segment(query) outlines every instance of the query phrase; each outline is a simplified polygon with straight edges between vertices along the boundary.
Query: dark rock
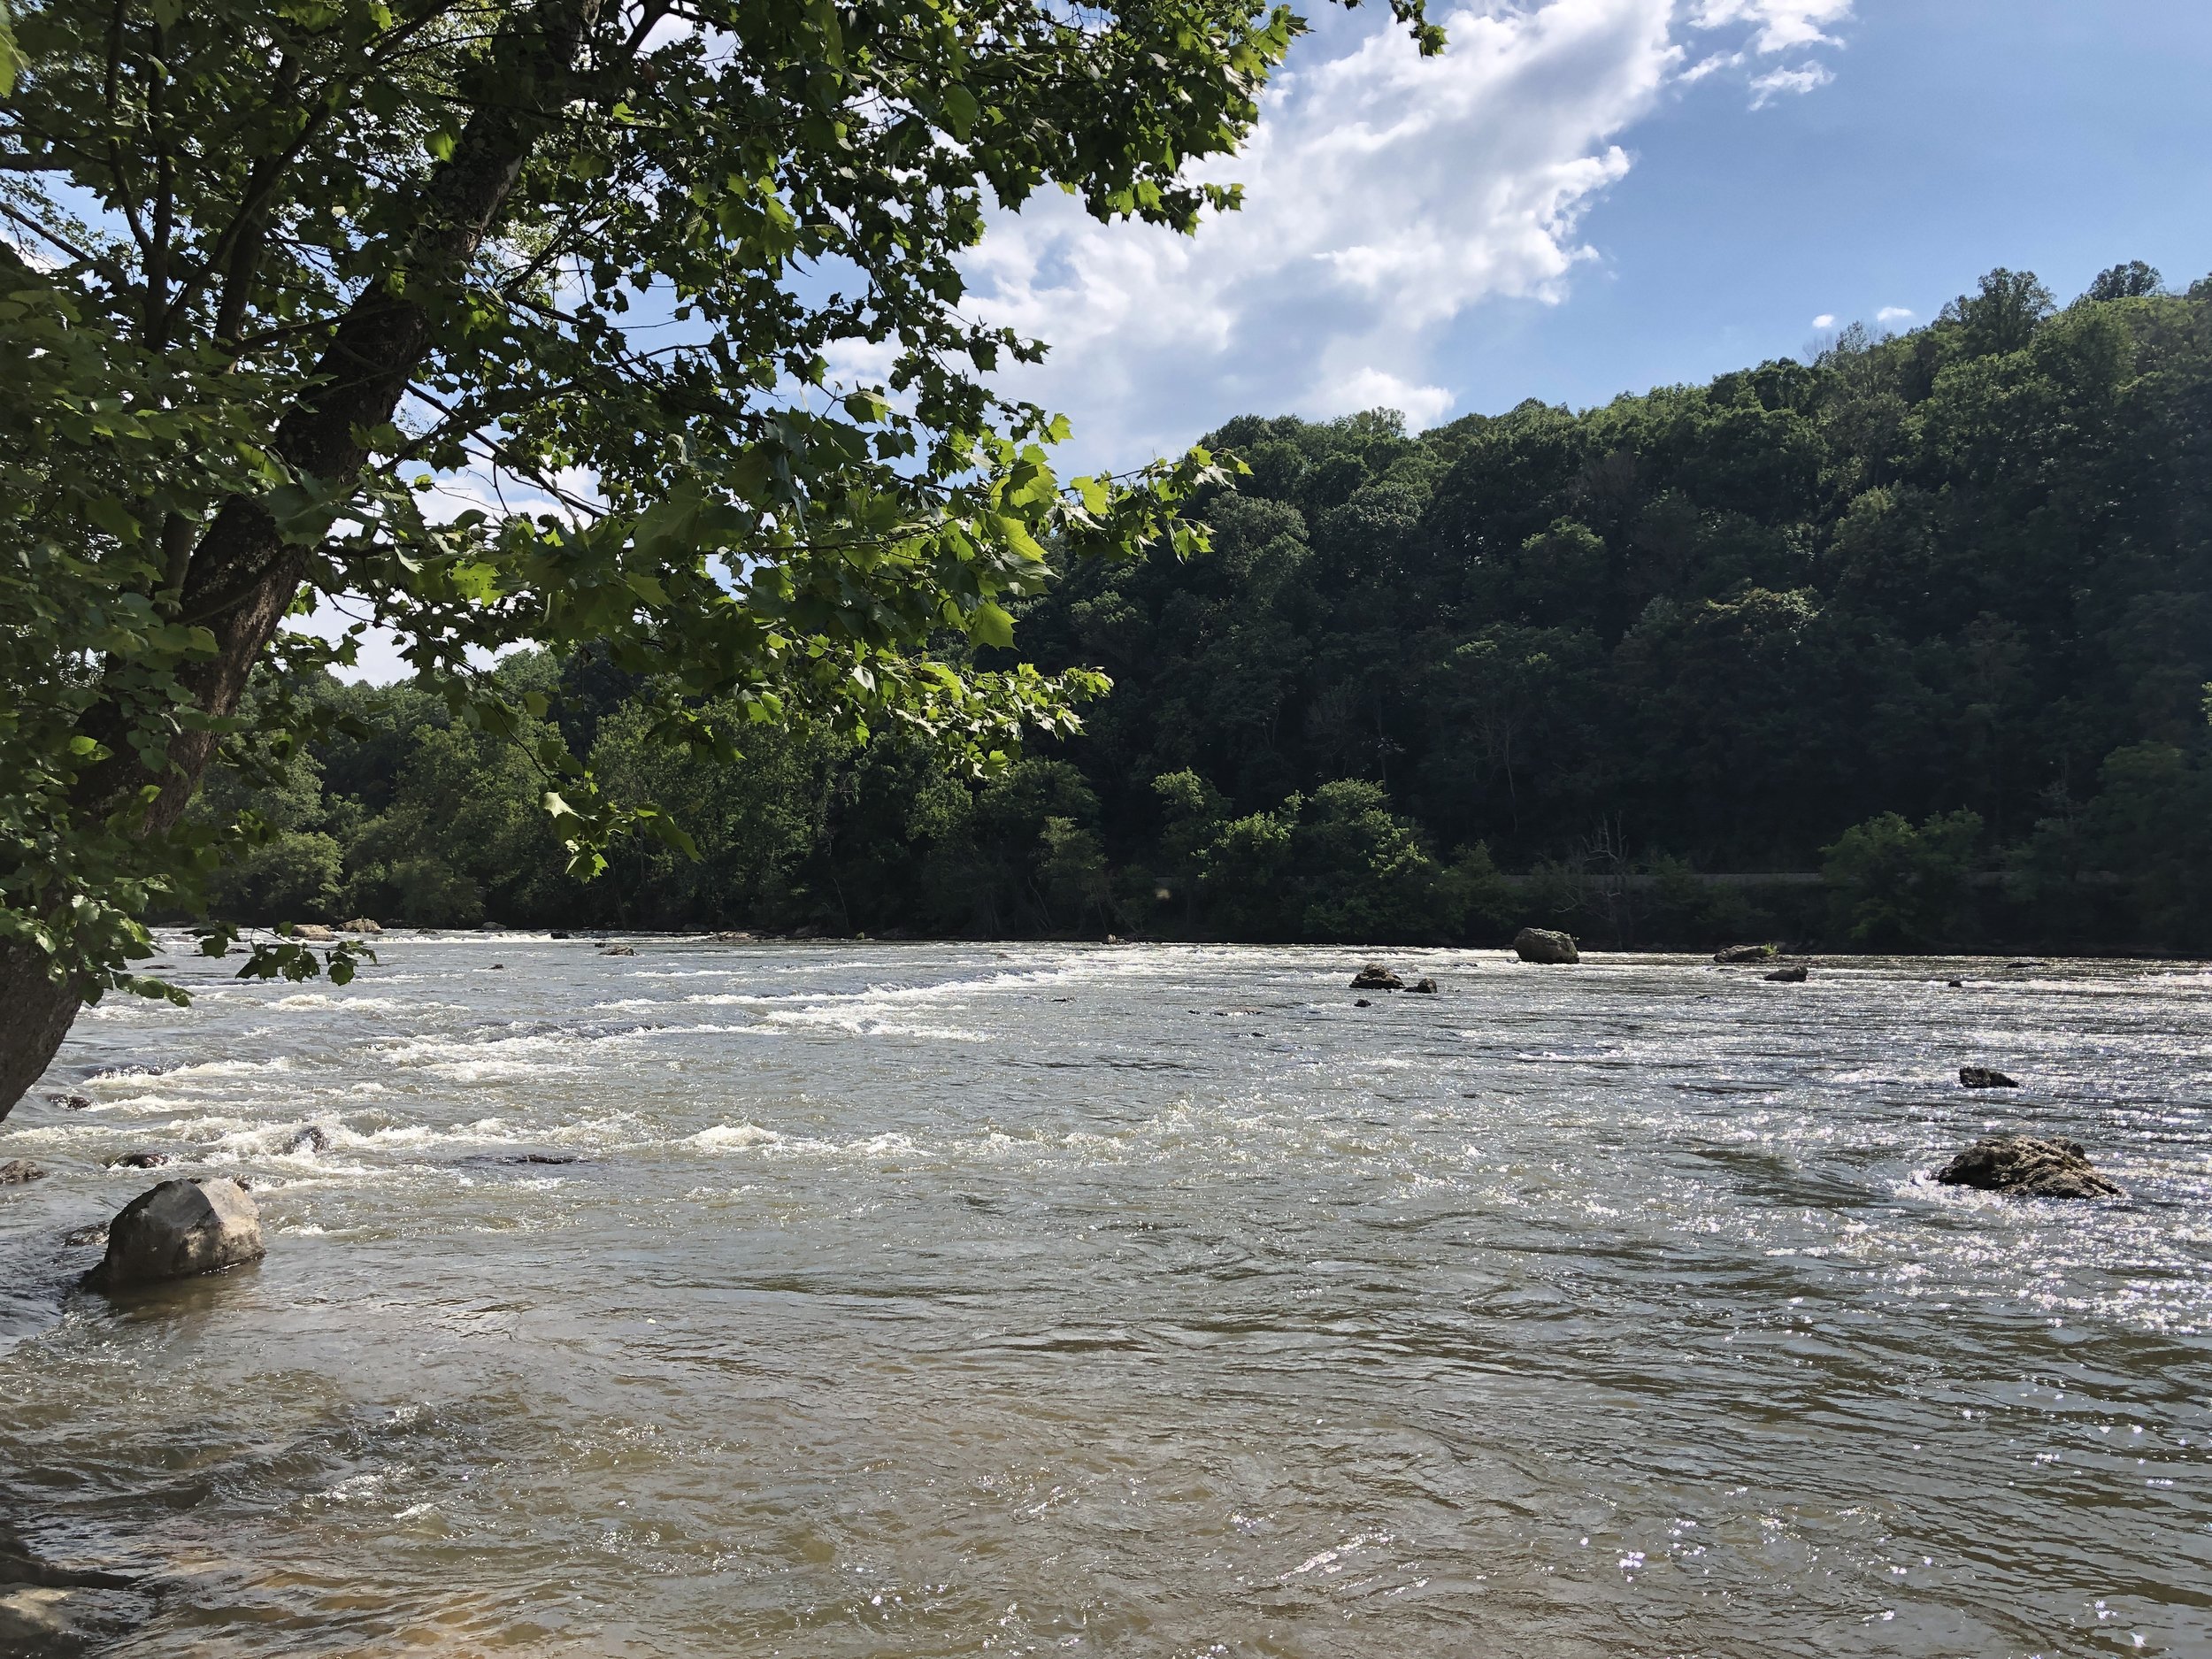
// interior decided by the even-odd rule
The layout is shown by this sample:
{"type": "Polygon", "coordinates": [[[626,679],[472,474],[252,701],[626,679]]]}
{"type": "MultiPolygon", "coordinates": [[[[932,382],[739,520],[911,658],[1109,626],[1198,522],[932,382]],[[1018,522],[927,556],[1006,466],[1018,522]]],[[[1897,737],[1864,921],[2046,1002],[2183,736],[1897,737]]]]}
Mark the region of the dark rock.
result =
{"type": "Polygon", "coordinates": [[[572,936],[568,930],[561,930],[556,929],[549,933],[549,938],[556,940],[567,940],[572,936]]]}
{"type": "Polygon", "coordinates": [[[327,1132],[319,1125],[310,1125],[303,1126],[296,1133],[285,1148],[287,1153],[295,1155],[307,1152],[320,1153],[329,1150],[330,1140],[327,1132]]]}
{"type": "Polygon", "coordinates": [[[1947,988],[1962,988],[1963,981],[1957,979],[1951,979],[1947,981],[1947,988]]]}
{"type": "Polygon", "coordinates": [[[1353,989],[1396,991],[1404,988],[1404,982],[1399,976],[1380,964],[1371,964],[1360,970],[1350,983],[1353,989]]]}
{"type": "Polygon", "coordinates": [[[106,1168],[149,1169],[161,1167],[173,1161],[168,1154],[152,1150],[135,1150],[109,1160],[106,1168]]]}
{"type": "Polygon", "coordinates": [[[1713,959],[1717,964],[1745,964],[1773,960],[1780,954],[1778,946],[1772,943],[1752,943],[1729,947],[1715,953],[1713,959]]]}
{"type": "Polygon", "coordinates": [[[504,964],[500,963],[495,963],[490,965],[490,971],[504,971],[504,964]]]}
{"type": "Polygon", "coordinates": [[[1578,962],[1578,954],[1574,938],[1565,933],[1525,926],[1514,936],[1513,948],[1521,960],[1532,963],[1553,964],[1571,964],[1578,962]]]}
{"type": "Polygon", "coordinates": [[[1786,983],[1804,983],[1809,978],[1809,969],[1801,964],[1794,964],[1773,971],[1763,976],[1763,979],[1770,982],[1786,983]]]}
{"type": "Polygon", "coordinates": [[[2070,1140],[2048,1140],[2020,1135],[1999,1135],[1982,1139],[1959,1154],[1935,1175],[1939,1183],[2024,1196],[2081,1199],[2127,1196],[2123,1187],[2094,1170],[2079,1142],[2070,1140]]]}
{"type": "Polygon", "coordinates": [[[91,1108],[96,1102],[88,1096],[77,1093],[70,1093],[48,1096],[50,1103],[72,1110],[81,1110],[91,1108]]]}
{"type": "Polygon", "coordinates": [[[0,1187],[26,1184],[44,1178],[48,1171],[42,1166],[29,1160],[11,1160],[0,1164],[0,1187]]]}
{"type": "Polygon", "coordinates": [[[65,1236],[65,1244],[73,1247],[105,1246],[110,1230],[109,1224],[103,1222],[73,1229],[65,1236]]]}
{"type": "Polygon", "coordinates": [[[2034,959],[2020,959],[2008,962],[2005,964],[2008,969],[2035,969],[2047,966],[2047,963],[2034,959]]]}
{"type": "Polygon", "coordinates": [[[1368,1008],[1373,1005],[1371,1000],[1366,998],[1359,998],[1355,1001],[1354,1006],[1357,1008],[1368,1008]]]}
{"type": "Polygon", "coordinates": [[[164,1181],[124,1207],[111,1224],[106,1256],[87,1280],[95,1288],[110,1291],[165,1279],[212,1272],[257,1259],[265,1253],[257,1207],[245,1188],[227,1176],[164,1181]]]}
{"type": "Polygon", "coordinates": [[[152,1617],[156,1603],[150,1595],[125,1589],[55,1583],[11,1582],[0,1582],[0,1655],[36,1655],[38,1659],[55,1659],[110,1648],[111,1644],[152,1617]]]}
{"type": "Polygon", "coordinates": [[[1432,977],[1424,976],[1409,987],[1410,993],[1436,995],[1440,989],[1438,983],[1432,977]]]}
{"type": "Polygon", "coordinates": [[[609,956],[617,956],[634,957],[637,954],[634,948],[625,945],[612,945],[603,947],[603,954],[609,956]]]}
{"type": "Polygon", "coordinates": [[[518,1164],[567,1165],[585,1161],[578,1155],[572,1154],[532,1152],[511,1156],[504,1161],[518,1164]]]}
{"type": "Polygon", "coordinates": [[[1959,1079],[1962,1085],[1970,1088],[2008,1088],[2021,1087],[2016,1081],[2001,1071],[1979,1066],[1965,1066],[1959,1069],[1959,1079]]]}

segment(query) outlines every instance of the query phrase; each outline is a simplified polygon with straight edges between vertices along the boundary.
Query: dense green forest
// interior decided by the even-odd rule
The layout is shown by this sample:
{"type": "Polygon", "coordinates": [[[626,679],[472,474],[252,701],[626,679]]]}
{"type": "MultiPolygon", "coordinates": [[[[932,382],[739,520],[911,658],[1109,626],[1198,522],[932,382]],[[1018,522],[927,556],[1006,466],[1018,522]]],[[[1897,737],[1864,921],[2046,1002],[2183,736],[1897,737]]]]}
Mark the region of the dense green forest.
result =
{"type": "Polygon", "coordinates": [[[218,883],[218,906],[234,918],[781,928],[872,934],[1100,934],[1265,940],[1493,942],[1526,920],[1563,926],[1594,942],[1701,944],[1755,933],[1834,947],[2212,949],[2212,278],[2177,296],[2140,264],[2114,268],[2062,310],[2033,276],[1995,271],[1927,327],[1889,338],[1852,328],[1807,363],[1785,360],[1575,412],[1535,403],[1412,435],[1386,411],[1329,422],[1240,418],[1205,440],[1250,472],[1206,504],[1213,554],[1078,566],[1019,617],[1021,658],[1105,668],[1116,684],[1075,740],[1040,746],[989,781],[962,782],[910,736],[764,735],[721,771],[657,743],[633,682],[593,657],[510,658],[497,671],[518,694],[534,690],[612,787],[662,802],[698,840],[699,859],[641,844],[591,885],[570,882],[538,801],[545,784],[516,743],[451,724],[442,703],[406,688],[325,687],[360,724],[290,764],[287,787],[260,795],[267,841],[218,883]]]}

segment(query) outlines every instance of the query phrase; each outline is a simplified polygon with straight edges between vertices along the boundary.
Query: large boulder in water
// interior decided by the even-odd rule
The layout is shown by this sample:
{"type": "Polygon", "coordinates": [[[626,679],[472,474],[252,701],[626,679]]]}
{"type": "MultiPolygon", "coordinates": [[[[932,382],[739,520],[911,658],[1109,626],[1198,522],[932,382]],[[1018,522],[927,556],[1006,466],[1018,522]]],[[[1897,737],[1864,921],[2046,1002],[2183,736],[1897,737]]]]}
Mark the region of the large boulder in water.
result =
{"type": "Polygon", "coordinates": [[[2124,1188],[2094,1170],[2078,1141],[2016,1135],[2000,1135],[1985,1138],[1960,1153],[1935,1175],[1938,1182],[2016,1195],[2077,1199],[2126,1197],[2124,1188]]]}
{"type": "Polygon", "coordinates": [[[1778,947],[1771,943],[1751,943],[1727,947],[1715,953],[1713,959],[1718,964],[1744,964],[1771,961],[1780,954],[1778,947]]]}
{"type": "Polygon", "coordinates": [[[132,1202],[111,1222],[106,1256],[88,1278],[95,1288],[109,1290],[219,1271],[262,1256],[264,1247],[256,1204],[245,1188],[229,1176],[165,1181],[132,1202]]]}
{"type": "Polygon", "coordinates": [[[1571,964],[1579,960],[1574,938],[1565,933],[1532,927],[1523,927],[1513,939],[1513,948],[1521,960],[1531,963],[1571,964]]]}
{"type": "Polygon", "coordinates": [[[2016,1081],[2001,1071],[1987,1067],[1969,1065],[1960,1068],[1958,1075],[1962,1086],[1970,1088],[2012,1088],[2020,1087],[2016,1081]]]}
{"type": "Polygon", "coordinates": [[[1362,969],[1350,983],[1354,989],[1396,991],[1404,988],[1404,983],[1401,977],[1379,964],[1370,964],[1362,969]]]}

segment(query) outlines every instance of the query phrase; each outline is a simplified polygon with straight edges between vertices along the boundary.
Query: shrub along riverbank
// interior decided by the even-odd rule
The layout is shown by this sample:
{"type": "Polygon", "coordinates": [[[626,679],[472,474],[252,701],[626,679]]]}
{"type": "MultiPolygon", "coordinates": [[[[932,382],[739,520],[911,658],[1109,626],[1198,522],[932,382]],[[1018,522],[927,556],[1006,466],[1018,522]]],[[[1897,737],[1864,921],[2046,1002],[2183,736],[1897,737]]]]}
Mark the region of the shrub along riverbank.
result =
{"type": "Polygon", "coordinates": [[[2202,699],[2212,673],[2212,281],[2174,296],[2142,266],[2121,266],[2062,310],[2032,277],[1997,271],[1927,328],[1882,340],[1852,330],[1811,363],[1779,362],[1576,413],[1533,403],[1411,436],[1386,411],[1332,422],[1240,419],[1206,441],[1251,466],[1240,491],[1210,503],[1215,555],[1076,569],[1021,616],[1018,653],[1044,665],[1102,664],[1117,682],[1077,741],[1042,746],[986,784],[957,782],[905,737],[764,736],[723,772],[655,744],[638,684],[593,659],[513,658],[498,671],[518,694],[533,690],[614,788],[660,801],[699,841],[697,861],[654,844],[630,848],[596,883],[571,882],[537,803],[546,783],[515,743],[462,728],[417,693],[324,686],[359,726],[290,763],[285,787],[258,796],[272,838],[216,887],[219,910],[242,921],[374,915],[396,922],[798,927],[879,934],[1118,933],[1254,940],[1492,942],[1532,921],[1603,943],[1704,945],[1755,933],[1839,947],[2212,951],[2212,751],[2202,699]]]}

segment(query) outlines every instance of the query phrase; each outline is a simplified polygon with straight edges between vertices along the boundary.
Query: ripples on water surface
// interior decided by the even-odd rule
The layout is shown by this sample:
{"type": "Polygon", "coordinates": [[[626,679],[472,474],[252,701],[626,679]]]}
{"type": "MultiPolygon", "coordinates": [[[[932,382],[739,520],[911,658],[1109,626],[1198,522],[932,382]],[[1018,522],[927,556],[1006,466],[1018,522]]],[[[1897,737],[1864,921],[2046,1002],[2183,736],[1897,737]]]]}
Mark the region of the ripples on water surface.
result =
{"type": "Polygon", "coordinates": [[[510,935],[392,940],[351,988],[236,986],[209,964],[193,1010],[111,1001],[84,1019],[42,1089],[0,1127],[0,1158],[34,1156],[54,1176],[0,1194],[0,1517],[55,1562],[149,1574],[153,1617],[115,1650],[127,1655],[468,1654],[902,1655],[1969,1655],[2212,1652],[2212,1146],[2205,1077],[2212,979],[2192,966],[1863,964],[1787,987],[1685,959],[1618,957],[1536,970],[1485,953],[1399,953],[1445,990],[1353,1008],[1347,952],[1067,947],[729,946],[641,940],[634,959],[510,935]],[[92,1254],[59,1242],[158,1178],[101,1164],[142,1146],[253,1181],[271,1243],[265,1263],[119,1308],[65,1287],[92,1254]],[[2000,1125],[2078,1135],[2135,1196],[2113,1206],[2005,1202],[1932,1187],[1925,1172],[1966,1140],[2000,1125]],[[1961,1062],[1999,1064],[2030,1084],[2016,1095],[1960,1090],[1961,1062]]]}

